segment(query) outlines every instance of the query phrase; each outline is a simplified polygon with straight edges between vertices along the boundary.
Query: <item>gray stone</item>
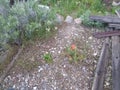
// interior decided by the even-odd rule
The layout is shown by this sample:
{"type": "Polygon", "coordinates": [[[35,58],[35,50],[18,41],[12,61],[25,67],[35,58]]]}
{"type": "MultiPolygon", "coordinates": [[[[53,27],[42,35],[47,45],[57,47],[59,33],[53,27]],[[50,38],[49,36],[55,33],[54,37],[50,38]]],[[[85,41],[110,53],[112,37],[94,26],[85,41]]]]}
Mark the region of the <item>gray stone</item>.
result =
{"type": "Polygon", "coordinates": [[[66,23],[72,23],[73,21],[73,17],[69,16],[67,16],[65,20],[66,23]]]}
{"type": "Polygon", "coordinates": [[[56,23],[61,25],[63,23],[64,19],[65,18],[61,15],[60,14],[56,14],[56,20],[54,21],[58,22],[56,23]]]}
{"type": "Polygon", "coordinates": [[[36,85],[34,88],[33,86],[33,90],[38,90],[36,85]]]}
{"type": "Polygon", "coordinates": [[[11,87],[6,90],[15,90],[15,89],[11,87]]]}

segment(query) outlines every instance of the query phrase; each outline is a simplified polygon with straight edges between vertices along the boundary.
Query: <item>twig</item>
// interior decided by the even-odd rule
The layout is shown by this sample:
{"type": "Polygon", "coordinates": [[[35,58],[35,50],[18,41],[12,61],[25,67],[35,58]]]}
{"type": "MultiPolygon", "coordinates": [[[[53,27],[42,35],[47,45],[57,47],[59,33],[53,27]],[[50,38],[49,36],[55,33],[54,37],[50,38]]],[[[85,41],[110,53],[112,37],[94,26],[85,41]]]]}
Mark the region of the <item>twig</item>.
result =
{"type": "Polygon", "coordinates": [[[7,75],[10,70],[13,66],[15,62],[19,56],[23,49],[24,48],[20,48],[18,51],[18,52],[15,56],[15,58],[14,56],[11,62],[8,66],[3,74],[0,78],[0,84],[1,84],[7,75]]]}

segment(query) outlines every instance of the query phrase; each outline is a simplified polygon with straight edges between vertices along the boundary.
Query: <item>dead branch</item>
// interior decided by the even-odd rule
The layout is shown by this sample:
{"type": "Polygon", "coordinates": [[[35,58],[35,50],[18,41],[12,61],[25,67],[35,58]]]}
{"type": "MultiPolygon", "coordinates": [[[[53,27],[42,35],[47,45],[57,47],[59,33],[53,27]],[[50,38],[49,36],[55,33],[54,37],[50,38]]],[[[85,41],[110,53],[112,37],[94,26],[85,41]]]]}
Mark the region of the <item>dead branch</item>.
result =
{"type": "Polygon", "coordinates": [[[5,78],[10,70],[13,66],[15,62],[19,56],[23,49],[24,48],[20,48],[18,51],[18,52],[13,58],[11,62],[6,69],[3,74],[0,78],[0,85],[2,82],[5,78]]]}

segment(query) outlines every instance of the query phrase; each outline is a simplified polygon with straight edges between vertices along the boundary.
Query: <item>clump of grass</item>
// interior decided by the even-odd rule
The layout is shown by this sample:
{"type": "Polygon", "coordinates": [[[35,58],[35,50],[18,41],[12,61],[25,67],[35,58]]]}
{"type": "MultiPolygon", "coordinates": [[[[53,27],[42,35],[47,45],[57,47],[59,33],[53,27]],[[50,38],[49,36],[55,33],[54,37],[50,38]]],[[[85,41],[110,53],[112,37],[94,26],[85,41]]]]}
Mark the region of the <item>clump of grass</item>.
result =
{"type": "Polygon", "coordinates": [[[47,52],[43,55],[43,59],[44,59],[46,63],[52,63],[53,61],[53,59],[51,53],[47,52]]]}
{"type": "Polygon", "coordinates": [[[78,0],[41,0],[42,5],[43,4],[52,6],[56,12],[64,16],[68,15],[66,14],[71,14],[72,12],[77,10],[79,6],[80,1],[78,0]]]}

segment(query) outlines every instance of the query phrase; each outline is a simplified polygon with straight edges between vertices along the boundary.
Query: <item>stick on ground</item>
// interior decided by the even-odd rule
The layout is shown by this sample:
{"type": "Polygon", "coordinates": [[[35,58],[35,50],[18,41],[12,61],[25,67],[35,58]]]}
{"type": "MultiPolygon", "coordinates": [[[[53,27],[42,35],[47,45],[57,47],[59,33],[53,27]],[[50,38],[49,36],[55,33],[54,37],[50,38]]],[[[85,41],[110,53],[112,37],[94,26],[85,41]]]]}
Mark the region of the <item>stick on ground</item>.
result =
{"type": "Polygon", "coordinates": [[[1,84],[7,75],[10,70],[13,66],[15,62],[19,56],[23,49],[24,48],[20,48],[18,51],[18,52],[13,58],[11,62],[8,66],[3,74],[0,78],[0,84],[1,84]]]}

